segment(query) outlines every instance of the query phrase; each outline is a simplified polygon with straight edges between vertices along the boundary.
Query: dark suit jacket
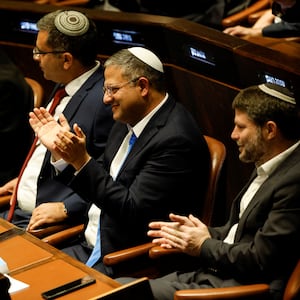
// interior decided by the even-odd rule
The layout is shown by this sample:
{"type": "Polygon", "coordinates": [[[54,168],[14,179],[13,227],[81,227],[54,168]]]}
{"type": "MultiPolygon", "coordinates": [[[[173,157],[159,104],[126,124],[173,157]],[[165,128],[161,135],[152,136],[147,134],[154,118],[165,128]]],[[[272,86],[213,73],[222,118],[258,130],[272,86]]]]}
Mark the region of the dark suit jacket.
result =
{"type": "MultiPolygon", "coordinates": [[[[104,151],[106,140],[113,123],[113,121],[110,107],[107,106],[102,102],[103,94],[102,88],[103,84],[103,70],[101,66],[83,85],[76,93],[65,108],[63,113],[68,120],[72,129],[74,122],[78,123],[86,135],[86,139],[87,149],[90,155],[97,157],[104,151]]],[[[48,150],[46,154],[38,180],[37,205],[46,202],[50,202],[63,201],[67,209],[71,222],[83,222],[85,218],[85,213],[87,209],[87,203],[80,198],[71,188],[63,184],[59,181],[54,169],[50,162],[50,154],[48,150]]],[[[30,215],[19,209],[16,209],[13,222],[19,225],[27,225],[30,215]]],[[[64,174],[70,172],[73,174],[74,170],[69,166],[64,174]]]]}
{"type": "Polygon", "coordinates": [[[13,62],[7,57],[5,53],[0,50],[0,136],[1,140],[0,155],[0,186],[12,179],[17,177],[33,140],[33,132],[28,121],[28,114],[33,108],[34,103],[32,90],[25,80],[23,75],[13,62]]]}
{"type": "Polygon", "coordinates": [[[283,21],[279,23],[275,23],[270,25],[263,28],[262,32],[263,36],[267,37],[280,38],[292,37],[296,37],[300,36],[300,18],[298,23],[294,23],[283,21]]]}
{"type": "Polygon", "coordinates": [[[199,128],[189,112],[185,110],[181,104],[177,103],[170,96],[167,101],[152,118],[138,138],[123,165],[115,181],[109,176],[109,168],[113,158],[128,131],[126,125],[118,122],[114,126],[110,134],[104,154],[97,162],[93,158],[71,182],[71,187],[76,191],[87,201],[93,202],[101,208],[101,237],[102,255],[147,241],[148,221],[155,220],[168,219],[168,214],[172,212],[186,215],[192,213],[196,215],[200,214],[207,185],[209,161],[208,148],[199,128]]]}
{"type": "Polygon", "coordinates": [[[278,289],[283,286],[283,282],[290,273],[299,258],[300,250],[300,149],[299,145],[294,152],[284,161],[278,167],[263,184],[259,189],[246,209],[239,222],[234,245],[224,244],[221,242],[226,236],[231,226],[238,221],[239,207],[240,201],[249,184],[244,188],[234,201],[229,219],[225,226],[216,228],[210,228],[213,239],[208,239],[204,244],[200,252],[201,262],[211,268],[221,276],[233,277],[236,281],[243,283],[252,282],[272,282],[272,290],[278,289]]]}
{"type": "Polygon", "coordinates": [[[300,3],[298,0],[292,7],[286,10],[285,14],[281,17],[282,21],[283,22],[275,23],[265,27],[262,32],[263,36],[279,38],[290,37],[296,37],[300,36],[300,3]]]}

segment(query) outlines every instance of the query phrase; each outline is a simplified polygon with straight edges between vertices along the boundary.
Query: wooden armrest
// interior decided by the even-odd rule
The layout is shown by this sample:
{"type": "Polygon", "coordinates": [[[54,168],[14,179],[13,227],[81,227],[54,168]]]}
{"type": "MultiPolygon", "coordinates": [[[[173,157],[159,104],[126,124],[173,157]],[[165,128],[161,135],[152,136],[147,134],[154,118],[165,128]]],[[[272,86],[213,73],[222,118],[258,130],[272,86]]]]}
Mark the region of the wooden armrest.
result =
{"type": "Polygon", "coordinates": [[[68,241],[68,240],[77,236],[82,232],[84,228],[84,224],[80,224],[80,225],[73,226],[59,232],[57,232],[48,236],[45,237],[41,240],[53,246],[56,246],[64,242],[68,241]]]}
{"type": "Polygon", "coordinates": [[[11,194],[7,194],[9,195],[0,196],[0,208],[4,207],[9,206],[10,201],[11,197],[11,194]]]}
{"type": "Polygon", "coordinates": [[[149,250],[153,247],[153,243],[149,242],[144,244],[125,249],[118,251],[110,253],[104,256],[103,261],[105,265],[110,266],[116,265],[138,257],[146,254],[148,255],[149,250]]]}
{"type": "Polygon", "coordinates": [[[83,6],[89,3],[89,0],[64,0],[60,1],[56,0],[49,0],[49,4],[57,6],[83,6]]]}
{"type": "Polygon", "coordinates": [[[225,28],[235,26],[240,24],[243,22],[247,21],[249,15],[258,11],[270,8],[270,1],[268,0],[258,0],[247,8],[239,12],[227,17],[222,20],[222,24],[223,28],[225,28]]]}
{"type": "Polygon", "coordinates": [[[221,299],[250,299],[249,297],[256,300],[263,299],[268,299],[269,291],[269,285],[265,284],[255,284],[251,285],[247,285],[230,287],[220,288],[208,288],[200,289],[184,290],[176,291],[174,296],[174,300],[193,300],[208,299],[212,300],[212,299],[216,300],[221,299]]]}
{"type": "Polygon", "coordinates": [[[73,225],[67,224],[58,224],[54,225],[38,229],[27,231],[31,234],[41,239],[45,237],[64,230],[71,227],[73,225]]]}
{"type": "Polygon", "coordinates": [[[152,259],[156,259],[169,255],[177,255],[179,254],[186,255],[179,250],[177,249],[168,249],[158,246],[153,246],[149,251],[149,257],[152,259]]]}

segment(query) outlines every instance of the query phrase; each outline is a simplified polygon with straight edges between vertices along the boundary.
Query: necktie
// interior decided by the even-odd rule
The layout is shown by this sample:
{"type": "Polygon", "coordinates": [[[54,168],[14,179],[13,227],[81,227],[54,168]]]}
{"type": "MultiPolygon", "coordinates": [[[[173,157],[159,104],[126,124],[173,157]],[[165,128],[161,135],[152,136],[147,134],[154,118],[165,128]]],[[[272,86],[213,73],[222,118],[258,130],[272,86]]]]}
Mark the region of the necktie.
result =
{"type": "Polygon", "coordinates": [[[49,113],[53,115],[55,111],[55,109],[62,99],[66,96],[67,96],[67,95],[66,91],[64,87],[62,87],[58,89],[57,90],[55,94],[51,105],[49,109],[49,113]]]}
{"type": "MultiPolygon", "coordinates": [[[[116,169],[115,172],[120,170],[121,167],[127,156],[131,150],[133,145],[135,142],[137,138],[133,131],[131,129],[125,138],[118,152],[114,161],[117,160],[118,165],[115,166],[116,169]]],[[[99,225],[98,225],[96,242],[93,250],[89,258],[86,263],[87,266],[91,267],[99,260],[101,256],[101,252],[100,225],[100,219],[99,221],[99,225]]],[[[117,172],[114,177],[111,173],[111,175],[115,178],[117,174],[117,172]]]]}
{"type": "MultiPolygon", "coordinates": [[[[32,155],[35,150],[37,141],[38,141],[38,137],[36,136],[29,151],[20,171],[16,185],[16,186],[12,195],[11,199],[11,203],[7,218],[8,221],[11,222],[14,212],[17,200],[17,191],[20,180],[23,173],[32,155]]],[[[51,105],[49,109],[49,113],[53,114],[55,111],[55,109],[60,102],[62,98],[64,98],[67,94],[64,87],[62,87],[57,90],[55,94],[51,105]]]]}
{"type": "Polygon", "coordinates": [[[128,149],[126,157],[128,155],[132,148],[137,138],[133,131],[132,132],[131,137],[130,137],[128,149]]]}

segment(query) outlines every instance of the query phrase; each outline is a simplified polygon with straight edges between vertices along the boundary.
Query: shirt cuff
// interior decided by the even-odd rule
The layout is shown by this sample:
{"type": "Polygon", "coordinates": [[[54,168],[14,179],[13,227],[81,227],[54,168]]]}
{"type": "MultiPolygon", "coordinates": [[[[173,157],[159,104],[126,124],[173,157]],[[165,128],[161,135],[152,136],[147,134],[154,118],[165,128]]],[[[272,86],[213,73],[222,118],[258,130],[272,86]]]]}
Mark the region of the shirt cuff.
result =
{"type": "Polygon", "coordinates": [[[62,172],[68,165],[68,163],[62,159],[60,159],[56,161],[53,160],[53,157],[51,157],[51,163],[58,172],[62,172]]]}

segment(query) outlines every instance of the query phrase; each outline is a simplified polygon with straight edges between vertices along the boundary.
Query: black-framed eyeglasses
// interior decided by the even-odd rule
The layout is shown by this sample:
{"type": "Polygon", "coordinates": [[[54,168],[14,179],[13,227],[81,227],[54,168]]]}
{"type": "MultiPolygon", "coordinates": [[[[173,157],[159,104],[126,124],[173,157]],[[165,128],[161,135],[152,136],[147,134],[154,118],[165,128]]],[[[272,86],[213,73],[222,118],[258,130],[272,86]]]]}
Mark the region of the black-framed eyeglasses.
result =
{"type": "Polygon", "coordinates": [[[127,84],[132,83],[137,81],[140,77],[137,77],[117,86],[113,86],[111,85],[107,86],[103,86],[103,91],[104,95],[106,92],[108,96],[111,96],[118,92],[121,88],[125,87],[127,84]]]}
{"type": "Polygon", "coordinates": [[[36,47],[33,50],[33,58],[38,58],[41,56],[39,55],[53,54],[57,54],[67,52],[65,51],[60,50],[52,51],[43,51],[41,50],[36,47]]]}

